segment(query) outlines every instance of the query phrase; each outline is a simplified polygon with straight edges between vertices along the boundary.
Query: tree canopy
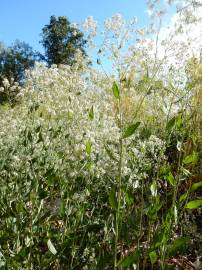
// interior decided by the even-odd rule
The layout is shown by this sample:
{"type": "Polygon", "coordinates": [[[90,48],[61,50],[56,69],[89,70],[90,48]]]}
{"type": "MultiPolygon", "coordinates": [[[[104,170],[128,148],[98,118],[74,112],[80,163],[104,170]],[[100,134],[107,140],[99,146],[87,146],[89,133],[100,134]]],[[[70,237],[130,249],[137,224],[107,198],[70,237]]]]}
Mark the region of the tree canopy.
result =
{"type": "MultiPolygon", "coordinates": [[[[38,53],[34,52],[32,48],[27,43],[16,40],[13,45],[9,46],[11,47],[5,47],[1,42],[0,51],[0,87],[4,86],[4,82],[3,84],[5,77],[11,85],[13,82],[17,82],[22,85],[25,79],[25,70],[33,67],[35,63],[35,62],[38,58],[38,53]]],[[[0,103],[7,101],[9,93],[5,93],[5,91],[1,91],[0,98],[0,103]]]]}
{"type": "Polygon", "coordinates": [[[67,17],[63,16],[56,17],[51,15],[49,24],[44,26],[42,30],[42,40],[41,42],[45,50],[45,58],[49,66],[53,64],[65,64],[72,65],[75,61],[75,52],[79,49],[85,57],[86,54],[85,49],[84,49],[87,42],[84,38],[83,34],[80,30],[75,27],[71,25],[67,17]]]}

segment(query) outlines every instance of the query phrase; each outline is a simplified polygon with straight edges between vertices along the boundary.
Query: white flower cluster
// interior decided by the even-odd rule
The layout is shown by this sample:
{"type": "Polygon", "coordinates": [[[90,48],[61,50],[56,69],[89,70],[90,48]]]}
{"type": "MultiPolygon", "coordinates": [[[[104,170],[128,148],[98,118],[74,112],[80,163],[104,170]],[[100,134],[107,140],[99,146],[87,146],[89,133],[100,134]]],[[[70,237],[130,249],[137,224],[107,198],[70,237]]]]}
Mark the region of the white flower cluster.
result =
{"type": "MultiPolygon", "coordinates": [[[[104,33],[106,43],[103,48],[105,54],[109,49],[114,68],[118,72],[108,76],[103,73],[88,66],[88,61],[82,58],[82,54],[78,51],[76,58],[76,64],[72,66],[53,66],[49,68],[39,63],[32,71],[28,71],[26,84],[19,94],[20,104],[8,111],[0,110],[0,123],[3,128],[0,133],[0,147],[3,152],[8,150],[8,145],[16,150],[15,159],[11,158],[10,165],[13,171],[18,171],[22,165],[25,170],[32,159],[40,160],[45,157],[46,166],[50,166],[59,171],[61,176],[67,179],[76,179],[81,176],[86,177],[92,176],[103,181],[109,180],[113,182],[117,177],[118,172],[117,168],[119,157],[119,141],[121,134],[117,118],[117,105],[112,95],[112,85],[114,80],[119,79],[122,89],[122,99],[121,106],[124,124],[131,122],[134,116],[143,122],[151,122],[157,120],[162,123],[171,111],[171,104],[180,97],[181,93],[174,98],[172,92],[168,92],[161,79],[162,72],[161,63],[158,59],[152,59],[149,51],[153,50],[155,46],[154,40],[144,38],[138,45],[124,44],[132,34],[143,36],[147,30],[141,29],[135,32],[134,25],[137,19],[132,19],[127,27],[121,15],[118,14],[105,21],[105,28],[111,34],[104,33]],[[32,157],[28,151],[28,147],[32,147],[32,157]],[[124,46],[128,46],[129,50],[125,50],[124,46]]],[[[165,145],[159,138],[152,136],[148,139],[141,139],[137,134],[135,140],[129,139],[124,142],[122,175],[132,187],[137,187],[140,180],[147,180],[150,173],[155,174],[159,163],[163,162],[165,145]]],[[[97,23],[92,17],[88,17],[82,26],[94,36],[97,28],[97,23]]],[[[8,87],[8,82],[4,80],[4,85],[8,87]]],[[[166,80],[170,81],[169,75],[166,80]]]]}
{"type": "Polygon", "coordinates": [[[124,25],[124,20],[121,14],[117,14],[115,15],[110,18],[105,20],[105,28],[109,31],[119,32],[120,30],[124,25]]]}
{"type": "Polygon", "coordinates": [[[88,32],[93,36],[97,35],[96,34],[97,26],[97,20],[96,22],[92,16],[90,16],[86,18],[83,24],[83,26],[84,30],[88,32]]]}
{"type": "MultiPolygon", "coordinates": [[[[103,77],[100,76],[102,84],[97,81],[94,84],[94,79],[99,78],[98,74],[89,68],[88,72],[84,72],[76,67],[72,68],[65,66],[48,68],[42,65],[38,65],[34,70],[29,73],[26,86],[21,92],[21,104],[8,112],[2,112],[1,124],[4,128],[0,137],[0,148],[5,151],[9,144],[16,152],[10,160],[10,165],[15,176],[22,170],[28,173],[29,167],[33,160],[41,160],[46,159],[46,166],[51,167],[58,171],[61,176],[70,179],[93,176],[101,182],[107,180],[116,181],[118,170],[117,170],[119,155],[118,144],[120,136],[120,130],[117,125],[111,91],[109,93],[109,80],[103,82],[103,77]],[[113,159],[108,153],[112,153],[113,159]]],[[[155,170],[155,164],[158,159],[162,159],[162,155],[159,154],[159,148],[163,149],[163,142],[155,137],[151,137],[148,141],[143,141],[137,137],[135,140],[128,139],[124,144],[123,163],[123,177],[129,180],[129,185],[136,186],[137,182],[148,177],[145,168],[149,166],[155,170]]],[[[43,167],[40,177],[43,177],[43,167]]],[[[37,170],[38,163],[34,164],[37,170]]]]}

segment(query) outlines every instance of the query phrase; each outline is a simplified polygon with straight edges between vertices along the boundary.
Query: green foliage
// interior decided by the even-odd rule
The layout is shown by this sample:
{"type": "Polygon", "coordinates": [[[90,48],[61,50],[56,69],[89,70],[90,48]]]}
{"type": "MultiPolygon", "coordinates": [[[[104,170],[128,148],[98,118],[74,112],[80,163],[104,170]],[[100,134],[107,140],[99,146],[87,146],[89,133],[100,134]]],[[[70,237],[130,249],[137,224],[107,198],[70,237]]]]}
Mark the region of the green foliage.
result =
{"type": "Polygon", "coordinates": [[[94,112],[93,105],[89,111],[88,115],[90,120],[93,120],[94,118],[94,112]]]}
{"type": "Polygon", "coordinates": [[[181,238],[179,238],[175,240],[172,244],[168,246],[168,258],[176,255],[181,253],[181,254],[188,248],[189,238],[183,237],[181,238]]]}
{"type": "Polygon", "coordinates": [[[201,206],[202,206],[202,200],[196,200],[188,202],[186,206],[184,207],[190,209],[195,209],[201,206]]]}
{"type": "Polygon", "coordinates": [[[110,192],[109,197],[109,202],[111,207],[116,210],[118,209],[118,204],[115,190],[114,189],[110,192]]]}
{"type": "Polygon", "coordinates": [[[149,254],[150,259],[152,266],[153,266],[155,262],[156,262],[158,257],[156,251],[151,251],[149,254]]]}
{"type": "Polygon", "coordinates": [[[72,65],[75,61],[75,55],[78,48],[84,56],[87,56],[84,49],[87,41],[83,37],[83,33],[79,30],[71,25],[70,21],[64,16],[55,17],[57,16],[51,16],[49,24],[44,26],[42,30],[42,40],[41,42],[45,50],[45,54],[46,60],[49,66],[53,64],[65,64],[72,65]]]}
{"type": "Polygon", "coordinates": [[[33,68],[35,62],[38,58],[38,54],[32,50],[32,49],[27,43],[23,42],[21,42],[17,40],[13,45],[7,48],[2,48],[0,52],[0,87],[5,87],[4,91],[0,91],[0,103],[8,102],[9,100],[12,104],[15,100],[15,98],[18,93],[18,89],[17,87],[12,89],[11,87],[16,83],[23,84],[23,83],[25,79],[25,70],[28,69],[33,68]],[[5,86],[3,82],[5,78],[6,79],[8,80],[9,86],[5,86]]]}
{"type": "Polygon", "coordinates": [[[91,150],[91,143],[92,142],[88,141],[86,143],[86,150],[87,154],[89,154],[90,156],[91,150]]]}
{"type": "Polygon", "coordinates": [[[118,86],[116,82],[113,82],[112,90],[115,98],[120,99],[120,91],[118,86]]]}
{"type": "Polygon", "coordinates": [[[202,182],[197,182],[199,183],[194,183],[191,188],[190,191],[193,192],[201,188],[202,188],[202,182]]]}
{"type": "Polygon", "coordinates": [[[123,134],[122,138],[125,139],[131,136],[135,133],[136,129],[138,128],[141,123],[140,122],[136,122],[136,123],[131,125],[126,128],[123,134]]]}
{"type": "Polygon", "coordinates": [[[116,266],[126,268],[134,264],[135,266],[136,264],[136,263],[141,255],[141,252],[139,251],[137,251],[133,253],[128,255],[119,262],[118,261],[118,265],[116,266]]]}
{"type": "Polygon", "coordinates": [[[193,152],[192,154],[185,157],[183,161],[184,164],[192,164],[193,165],[197,163],[198,158],[197,157],[197,153],[193,152]]]}

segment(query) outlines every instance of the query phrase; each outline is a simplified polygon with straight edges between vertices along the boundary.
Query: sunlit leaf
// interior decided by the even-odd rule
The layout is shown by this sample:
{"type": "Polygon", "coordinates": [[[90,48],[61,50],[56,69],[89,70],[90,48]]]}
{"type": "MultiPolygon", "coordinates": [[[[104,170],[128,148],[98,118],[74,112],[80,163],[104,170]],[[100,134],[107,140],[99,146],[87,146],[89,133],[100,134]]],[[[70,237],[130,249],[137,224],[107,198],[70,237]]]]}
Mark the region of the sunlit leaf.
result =
{"type": "Polygon", "coordinates": [[[184,207],[190,209],[195,209],[201,206],[202,206],[202,200],[195,200],[188,202],[186,206],[184,207]]]}
{"type": "Polygon", "coordinates": [[[176,185],[176,181],[171,171],[169,173],[165,178],[170,184],[170,185],[175,186],[176,185]]]}
{"type": "Polygon", "coordinates": [[[90,155],[91,151],[91,143],[92,142],[88,141],[86,143],[86,153],[90,155]]]}
{"type": "Polygon", "coordinates": [[[181,195],[179,200],[180,202],[184,201],[187,197],[187,193],[185,193],[181,195]]]}
{"type": "Polygon", "coordinates": [[[155,181],[153,181],[150,187],[150,188],[152,195],[153,196],[157,196],[157,185],[155,181]]]}
{"type": "Polygon", "coordinates": [[[120,99],[120,91],[118,86],[116,82],[113,82],[112,90],[115,97],[115,98],[120,99]]]}
{"type": "Polygon", "coordinates": [[[50,239],[47,241],[48,250],[49,249],[50,250],[52,254],[56,255],[57,253],[57,251],[54,246],[50,239]]]}
{"type": "Polygon", "coordinates": [[[158,257],[157,258],[157,254],[156,251],[153,251],[149,253],[150,260],[152,265],[156,262],[158,257]]]}
{"type": "Polygon", "coordinates": [[[192,164],[193,165],[197,163],[198,158],[196,152],[193,152],[192,154],[185,157],[183,161],[184,164],[192,164]]]}

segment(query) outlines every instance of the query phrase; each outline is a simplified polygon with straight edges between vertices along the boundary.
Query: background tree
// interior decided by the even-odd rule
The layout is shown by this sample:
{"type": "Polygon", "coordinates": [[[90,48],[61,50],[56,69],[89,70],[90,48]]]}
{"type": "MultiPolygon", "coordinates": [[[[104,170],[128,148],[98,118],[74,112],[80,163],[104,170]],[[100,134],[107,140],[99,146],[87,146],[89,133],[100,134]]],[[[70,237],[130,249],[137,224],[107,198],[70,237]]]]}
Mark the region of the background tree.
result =
{"type": "Polygon", "coordinates": [[[39,58],[39,54],[33,51],[33,50],[27,43],[23,42],[21,42],[17,40],[18,41],[15,41],[13,45],[9,47],[5,47],[1,42],[0,49],[0,85],[1,89],[3,89],[0,93],[0,103],[3,103],[9,100],[13,100],[17,93],[13,92],[13,87],[11,92],[9,92],[10,86],[9,88],[8,83],[11,87],[16,82],[20,84],[21,85],[24,83],[25,79],[25,70],[33,67],[35,63],[38,59],[39,58]],[[4,84],[5,78],[7,81],[7,87],[5,87],[5,82],[4,84]]]}
{"type": "Polygon", "coordinates": [[[72,65],[75,61],[75,54],[78,48],[85,57],[86,53],[84,49],[87,42],[84,38],[83,33],[78,29],[70,24],[69,20],[64,16],[54,17],[56,16],[51,16],[49,24],[44,26],[42,30],[42,40],[41,42],[44,47],[45,51],[45,57],[47,62],[49,66],[53,64],[65,64],[72,65]]]}

